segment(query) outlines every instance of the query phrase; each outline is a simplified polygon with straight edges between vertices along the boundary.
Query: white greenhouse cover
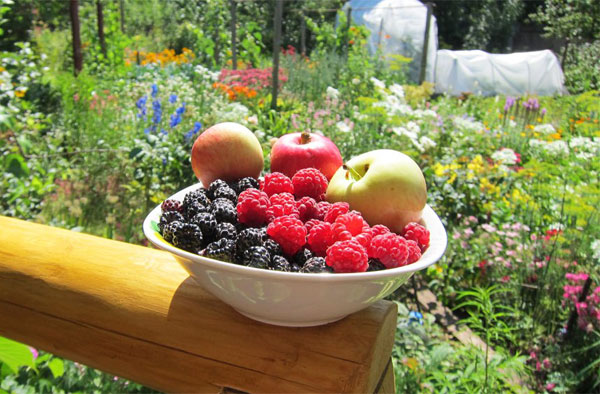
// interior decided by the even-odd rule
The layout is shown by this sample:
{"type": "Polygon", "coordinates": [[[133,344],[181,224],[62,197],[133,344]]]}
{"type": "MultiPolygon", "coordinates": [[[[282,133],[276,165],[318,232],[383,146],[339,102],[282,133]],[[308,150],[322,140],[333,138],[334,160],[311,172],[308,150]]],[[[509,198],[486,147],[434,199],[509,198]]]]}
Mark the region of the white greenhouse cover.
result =
{"type": "Polygon", "coordinates": [[[549,50],[503,54],[492,54],[477,50],[466,50],[460,51],[438,50],[435,72],[435,92],[453,95],[460,95],[466,92],[485,96],[499,94],[517,96],[528,94],[544,95],[565,94],[564,81],[564,76],[557,57],[549,50]]]}
{"type": "MultiPolygon", "coordinates": [[[[365,25],[371,32],[368,43],[370,53],[374,55],[379,47],[384,55],[398,54],[414,59],[410,64],[409,77],[414,81],[418,81],[422,57],[426,23],[427,9],[425,5],[417,0],[352,0],[345,4],[343,10],[347,10],[348,5],[352,8],[351,14],[353,22],[359,25],[365,25]]],[[[433,14],[430,23],[425,80],[433,83],[434,79],[435,58],[437,49],[437,24],[433,14]]]]}

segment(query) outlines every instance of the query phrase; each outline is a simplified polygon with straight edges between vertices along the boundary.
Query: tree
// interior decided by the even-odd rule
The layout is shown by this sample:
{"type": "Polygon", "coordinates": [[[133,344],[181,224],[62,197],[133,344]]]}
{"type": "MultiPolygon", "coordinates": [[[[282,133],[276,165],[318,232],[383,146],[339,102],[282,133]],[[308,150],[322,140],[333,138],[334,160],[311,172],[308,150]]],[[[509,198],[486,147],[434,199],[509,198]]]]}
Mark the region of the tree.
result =
{"type": "Polygon", "coordinates": [[[581,43],[586,42],[590,43],[596,40],[600,39],[600,2],[597,0],[546,0],[543,8],[530,15],[531,19],[539,23],[543,26],[544,36],[564,39],[568,43],[581,43]]]}
{"type": "Polygon", "coordinates": [[[77,75],[81,72],[83,64],[83,59],[81,47],[80,26],[78,5],[78,0],[70,0],[69,7],[70,5],[70,16],[71,20],[72,40],[73,56],[74,70],[74,74],[77,75]]]}

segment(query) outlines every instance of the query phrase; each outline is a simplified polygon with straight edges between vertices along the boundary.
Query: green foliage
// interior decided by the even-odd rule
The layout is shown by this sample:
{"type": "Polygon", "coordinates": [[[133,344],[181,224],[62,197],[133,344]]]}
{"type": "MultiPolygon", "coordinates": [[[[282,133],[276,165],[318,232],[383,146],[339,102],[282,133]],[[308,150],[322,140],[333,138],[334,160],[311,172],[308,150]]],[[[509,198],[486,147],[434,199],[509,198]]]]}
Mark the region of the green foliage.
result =
{"type": "Polygon", "coordinates": [[[590,42],[600,38],[600,27],[597,22],[600,17],[600,5],[597,1],[591,0],[545,0],[544,7],[536,12],[530,15],[530,18],[542,25],[546,36],[563,39],[569,42],[580,42],[585,41],[590,42]]]}
{"type": "Polygon", "coordinates": [[[2,366],[6,366],[12,373],[16,373],[20,367],[25,366],[33,367],[35,366],[32,353],[27,346],[3,337],[0,337],[0,379],[2,379],[6,374],[2,372],[3,370],[2,366]]]}

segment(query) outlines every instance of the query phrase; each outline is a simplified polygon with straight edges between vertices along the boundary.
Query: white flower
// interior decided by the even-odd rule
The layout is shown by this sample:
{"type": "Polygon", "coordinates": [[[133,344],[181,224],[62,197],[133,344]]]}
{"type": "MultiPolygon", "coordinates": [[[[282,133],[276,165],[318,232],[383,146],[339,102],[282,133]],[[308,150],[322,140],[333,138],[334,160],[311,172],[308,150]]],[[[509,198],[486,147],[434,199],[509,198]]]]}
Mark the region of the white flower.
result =
{"type": "Polygon", "coordinates": [[[470,132],[477,132],[482,130],[486,127],[480,122],[474,121],[457,116],[453,118],[453,122],[455,126],[459,129],[463,131],[470,132]]]}
{"type": "Polygon", "coordinates": [[[251,124],[256,125],[258,124],[258,119],[257,115],[253,115],[246,118],[247,122],[251,124]]]}
{"type": "Polygon", "coordinates": [[[326,92],[327,97],[331,99],[338,99],[340,92],[336,89],[330,86],[328,86],[326,92]]]}
{"type": "Polygon", "coordinates": [[[354,78],[351,80],[352,84],[356,85],[360,84],[360,79],[356,78],[354,78]]]}
{"type": "Polygon", "coordinates": [[[393,83],[389,88],[390,91],[396,96],[401,99],[404,99],[405,96],[403,87],[401,85],[393,83]]]}
{"type": "Polygon", "coordinates": [[[553,141],[545,146],[545,148],[546,152],[553,156],[561,156],[568,155],[569,153],[569,148],[566,142],[561,140],[555,140],[557,141],[553,141]]]}
{"type": "Polygon", "coordinates": [[[536,125],[533,130],[533,131],[544,135],[548,135],[556,133],[556,131],[554,127],[550,124],[543,124],[539,125],[536,125]]]}
{"type": "Polygon", "coordinates": [[[337,127],[339,131],[346,133],[351,131],[350,126],[344,122],[342,121],[340,121],[336,123],[336,127],[337,127]]]}
{"type": "Polygon", "coordinates": [[[420,127],[417,123],[413,121],[409,121],[406,126],[407,129],[417,134],[421,131],[420,127]]]}
{"type": "Polygon", "coordinates": [[[254,132],[254,133],[258,139],[263,139],[265,137],[266,133],[263,131],[259,129],[255,131],[254,132]]]}
{"type": "Polygon", "coordinates": [[[381,81],[374,77],[371,77],[370,80],[375,86],[377,88],[382,90],[386,88],[385,83],[381,81]]]}
{"type": "Polygon", "coordinates": [[[517,163],[518,159],[515,153],[512,149],[506,148],[502,148],[492,154],[491,158],[495,161],[501,164],[506,165],[513,165],[517,163]]]}
{"type": "Polygon", "coordinates": [[[435,147],[437,145],[435,141],[426,136],[422,136],[419,140],[420,143],[424,149],[424,150],[428,150],[435,147]]]}
{"type": "Polygon", "coordinates": [[[600,261],[600,239],[596,239],[591,243],[591,247],[593,258],[600,261]]]}

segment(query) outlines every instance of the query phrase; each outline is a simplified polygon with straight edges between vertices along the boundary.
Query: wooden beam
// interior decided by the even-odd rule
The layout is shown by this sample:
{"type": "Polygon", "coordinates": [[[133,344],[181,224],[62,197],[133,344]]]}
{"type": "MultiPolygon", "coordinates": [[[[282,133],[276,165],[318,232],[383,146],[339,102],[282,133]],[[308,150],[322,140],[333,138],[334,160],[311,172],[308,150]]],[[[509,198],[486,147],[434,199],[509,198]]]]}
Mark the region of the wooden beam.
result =
{"type": "Polygon", "coordinates": [[[332,324],[306,328],[293,328],[268,325],[244,317],[197,285],[169,253],[148,248],[0,216],[0,335],[4,336],[166,392],[221,392],[227,388],[249,392],[374,392],[386,370],[392,349],[396,324],[396,306],[391,302],[381,301],[364,310],[332,324]]]}
{"type": "Polygon", "coordinates": [[[273,49],[272,90],[271,110],[277,110],[277,103],[279,87],[279,61],[281,49],[282,20],[283,8],[283,0],[275,0],[274,30],[273,49]]]}
{"type": "Polygon", "coordinates": [[[427,61],[428,56],[427,55],[429,45],[430,31],[432,12],[433,7],[432,3],[425,3],[427,9],[424,38],[423,50],[421,58],[420,70],[419,79],[419,84],[422,84],[425,80],[427,61]]]}

